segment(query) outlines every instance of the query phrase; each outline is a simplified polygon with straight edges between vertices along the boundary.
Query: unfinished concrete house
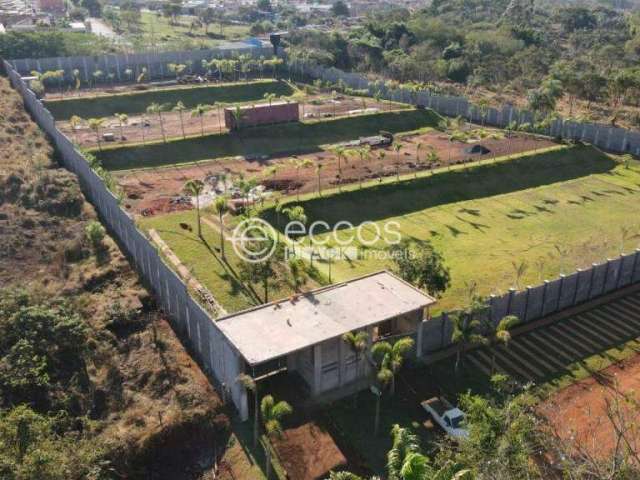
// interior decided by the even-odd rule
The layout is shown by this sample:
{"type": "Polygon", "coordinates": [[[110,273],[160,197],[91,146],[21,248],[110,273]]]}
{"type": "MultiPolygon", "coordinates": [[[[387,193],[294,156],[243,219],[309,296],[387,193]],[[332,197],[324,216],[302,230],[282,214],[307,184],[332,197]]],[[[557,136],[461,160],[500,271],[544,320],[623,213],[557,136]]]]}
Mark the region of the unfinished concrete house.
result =
{"type": "MultiPolygon", "coordinates": [[[[219,320],[217,324],[244,361],[243,370],[254,378],[262,378],[276,372],[285,372],[300,378],[310,399],[339,398],[369,385],[371,367],[366,358],[358,358],[341,337],[348,332],[364,330],[368,332],[370,344],[383,339],[410,335],[415,338],[417,351],[422,351],[421,324],[428,316],[428,308],[435,303],[434,299],[391,273],[383,271],[342,283],[329,286],[299,295],[294,298],[277,301],[230,315],[219,320]]],[[[239,408],[242,419],[248,417],[246,393],[239,408]]]]}

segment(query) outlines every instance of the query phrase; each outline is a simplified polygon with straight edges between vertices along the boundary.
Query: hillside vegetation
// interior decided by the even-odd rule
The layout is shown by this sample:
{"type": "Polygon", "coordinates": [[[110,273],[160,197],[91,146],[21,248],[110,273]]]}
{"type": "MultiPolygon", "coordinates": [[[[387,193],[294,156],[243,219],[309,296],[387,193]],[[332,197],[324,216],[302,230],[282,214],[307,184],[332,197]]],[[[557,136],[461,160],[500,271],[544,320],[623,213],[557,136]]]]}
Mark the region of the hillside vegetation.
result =
{"type": "Polygon", "coordinates": [[[0,76],[0,245],[0,371],[0,478],[19,479],[193,478],[194,474],[212,464],[212,443],[226,436],[227,418],[222,412],[221,402],[196,364],[191,359],[114,241],[105,233],[90,205],[84,199],[74,176],[57,165],[51,145],[23,109],[20,98],[0,76]]]}

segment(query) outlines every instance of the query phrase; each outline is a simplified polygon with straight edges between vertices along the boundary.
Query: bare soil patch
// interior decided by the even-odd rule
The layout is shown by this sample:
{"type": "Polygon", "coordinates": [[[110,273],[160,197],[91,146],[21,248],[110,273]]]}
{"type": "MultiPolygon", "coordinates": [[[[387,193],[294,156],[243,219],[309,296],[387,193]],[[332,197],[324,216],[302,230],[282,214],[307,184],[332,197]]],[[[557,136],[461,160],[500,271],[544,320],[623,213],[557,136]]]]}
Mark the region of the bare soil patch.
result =
{"type": "Polygon", "coordinates": [[[616,437],[614,426],[606,415],[610,406],[618,394],[627,395],[632,400],[628,403],[622,402],[621,412],[628,420],[632,427],[628,437],[631,441],[631,446],[636,452],[640,452],[640,430],[637,407],[632,405],[640,399],[640,355],[636,355],[630,359],[607,368],[593,376],[578,382],[556,393],[541,405],[539,410],[547,419],[555,432],[561,440],[575,446],[576,451],[585,452],[595,458],[602,459],[608,458],[615,447],[616,437]]]}
{"type": "Polygon", "coordinates": [[[313,480],[325,477],[329,471],[347,465],[347,460],[328,432],[312,421],[296,427],[285,430],[282,438],[274,440],[273,443],[281,462],[287,473],[289,478],[299,480],[313,480]]]}
{"type": "Polygon", "coordinates": [[[365,180],[391,181],[398,174],[416,173],[431,168],[425,161],[427,153],[432,149],[440,158],[432,167],[438,167],[471,161],[484,160],[488,161],[496,157],[550,147],[555,144],[550,140],[518,134],[508,138],[485,138],[472,143],[451,142],[443,132],[432,131],[427,133],[413,134],[396,139],[402,146],[400,152],[395,152],[391,146],[372,149],[368,158],[362,160],[355,154],[339,161],[335,154],[327,150],[301,156],[297,159],[311,161],[307,167],[297,168],[291,157],[282,156],[261,160],[246,160],[242,157],[206,162],[180,167],[146,169],[114,173],[125,193],[124,207],[137,214],[158,214],[190,208],[188,204],[175,203],[188,179],[224,174],[229,181],[240,178],[255,178],[269,189],[278,191],[287,196],[317,191],[319,184],[321,189],[334,188],[340,185],[357,183],[365,180]],[[470,154],[465,151],[476,144],[484,146],[491,151],[485,155],[470,154]],[[319,177],[317,169],[321,167],[319,177]]]}
{"type": "MultiPolygon", "coordinates": [[[[337,118],[355,115],[365,112],[372,113],[401,108],[399,104],[394,104],[363,97],[355,97],[340,95],[335,98],[325,94],[310,95],[300,102],[299,111],[301,119],[337,118]]],[[[214,106],[201,117],[192,115],[190,108],[182,112],[182,122],[179,112],[169,111],[162,113],[164,133],[167,138],[180,138],[184,135],[190,137],[203,135],[225,133],[229,131],[225,126],[223,110],[214,106]]],[[[106,118],[99,134],[112,134],[114,138],[113,142],[102,141],[103,145],[115,143],[124,145],[163,140],[162,129],[157,115],[130,115],[127,124],[121,126],[119,120],[114,116],[106,118]]],[[[96,133],[88,125],[86,120],[74,130],[69,121],[64,120],[57,121],[58,128],[76,143],[85,148],[95,148],[98,144],[96,133]]]]}

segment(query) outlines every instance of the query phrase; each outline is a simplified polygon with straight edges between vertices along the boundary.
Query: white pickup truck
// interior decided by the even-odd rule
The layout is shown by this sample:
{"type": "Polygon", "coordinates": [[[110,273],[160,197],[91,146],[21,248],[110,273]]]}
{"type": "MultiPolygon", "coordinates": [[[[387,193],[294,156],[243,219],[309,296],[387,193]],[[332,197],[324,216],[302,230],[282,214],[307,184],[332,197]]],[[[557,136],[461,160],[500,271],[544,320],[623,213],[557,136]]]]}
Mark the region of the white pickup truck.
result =
{"type": "Polygon", "coordinates": [[[445,431],[447,434],[456,439],[467,439],[469,434],[468,431],[464,426],[465,415],[461,410],[453,406],[443,397],[434,397],[421,403],[422,406],[445,431]]]}

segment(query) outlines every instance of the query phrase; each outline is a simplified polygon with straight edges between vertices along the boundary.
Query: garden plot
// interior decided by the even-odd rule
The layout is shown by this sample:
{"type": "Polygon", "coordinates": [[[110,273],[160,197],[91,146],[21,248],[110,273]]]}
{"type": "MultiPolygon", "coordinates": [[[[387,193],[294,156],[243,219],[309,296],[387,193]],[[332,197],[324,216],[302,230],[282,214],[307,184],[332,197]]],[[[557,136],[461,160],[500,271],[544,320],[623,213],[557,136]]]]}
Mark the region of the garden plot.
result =
{"type": "MultiPolygon", "coordinates": [[[[129,110],[143,108],[135,113],[128,114],[124,123],[114,114],[127,113],[123,111],[116,111],[114,107],[109,107],[111,114],[103,117],[103,123],[99,130],[91,130],[88,120],[91,116],[84,116],[79,125],[72,125],[67,118],[57,121],[57,127],[77,144],[85,148],[98,148],[98,140],[102,140],[102,146],[111,145],[101,138],[105,133],[111,137],[114,144],[121,145],[135,145],[163,141],[164,138],[171,139],[226,133],[223,107],[251,103],[265,103],[264,97],[255,97],[254,101],[224,102],[207,105],[207,97],[198,97],[195,104],[182,100],[164,103],[165,111],[162,112],[162,126],[158,114],[145,113],[147,105],[129,106],[129,110]],[[186,108],[181,113],[175,109],[177,101],[182,101],[186,108]],[[198,112],[193,108],[201,102],[206,107],[198,112]]],[[[300,119],[321,119],[346,117],[409,108],[408,105],[375,100],[363,97],[333,96],[323,94],[315,95],[305,95],[299,94],[295,96],[287,95],[285,100],[294,99],[299,103],[300,119]]]]}
{"type": "Polygon", "coordinates": [[[398,153],[390,146],[372,149],[367,157],[361,157],[354,151],[338,161],[336,153],[327,146],[316,153],[299,155],[294,159],[287,155],[275,155],[267,159],[246,160],[242,158],[232,158],[221,161],[208,161],[180,167],[170,167],[114,172],[125,193],[125,207],[136,214],[151,214],[164,213],[184,209],[184,204],[176,202],[186,181],[190,179],[202,179],[211,175],[223,176],[230,182],[254,178],[270,191],[276,191],[283,195],[311,194],[318,191],[318,186],[323,191],[361,182],[395,182],[396,175],[427,174],[430,168],[437,169],[467,161],[490,161],[494,158],[553,147],[553,143],[547,140],[518,134],[508,138],[501,137],[469,140],[469,143],[450,141],[444,133],[432,130],[426,132],[404,135],[396,141],[402,146],[398,153]],[[477,143],[489,148],[490,153],[484,155],[468,154],[466,150],[477,143]],[[432,164],[426,162],[428,152],[434,152],[439,160],[432,164]]]}

